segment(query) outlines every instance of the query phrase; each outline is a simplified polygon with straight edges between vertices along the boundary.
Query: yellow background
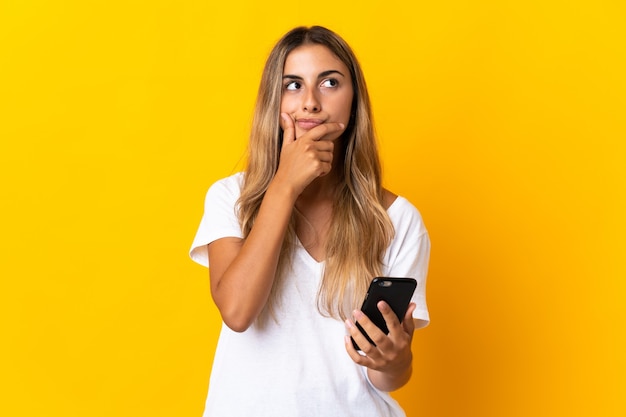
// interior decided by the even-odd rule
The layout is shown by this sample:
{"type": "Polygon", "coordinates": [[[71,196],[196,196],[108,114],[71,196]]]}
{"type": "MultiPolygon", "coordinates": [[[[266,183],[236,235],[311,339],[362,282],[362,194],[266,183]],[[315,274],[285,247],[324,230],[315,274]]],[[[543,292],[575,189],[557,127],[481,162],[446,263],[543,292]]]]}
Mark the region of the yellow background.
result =
{"type": "Polygon", "coordinates": [[[0,416],[200,416],[220,319],[209,298],[207,271],[188,260],[187,252],[201,216],[204,193],[212,182],[239,169],[262,65],[272,44],[293,25],[323,24],[340,33],[356,50],[368,79],[381,141],[387,187],[409,198],[422,212],[434,243],[427,291],[433,324],[415,335],[415,374],[409,385],[394,394],[411,416],[626,416],[626,243],[626,82],[626,5],[622,0],[346,2],[238,1],[0,0],[0,337],[0,416]]]}

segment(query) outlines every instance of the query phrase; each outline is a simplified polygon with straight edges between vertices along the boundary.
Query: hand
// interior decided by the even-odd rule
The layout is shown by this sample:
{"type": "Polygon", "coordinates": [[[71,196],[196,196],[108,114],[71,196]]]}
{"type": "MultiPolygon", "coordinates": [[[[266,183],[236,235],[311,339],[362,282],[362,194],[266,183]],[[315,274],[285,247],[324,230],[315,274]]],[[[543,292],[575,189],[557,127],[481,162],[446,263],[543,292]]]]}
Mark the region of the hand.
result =
{"type": "Polygon", "coordinates": [[[329,173],[332,168],[334,142],[330,140],[330,136],[336,136],[336,132],[341,132],[346,127],[341,123],[324,123],[311,129],[296,140],[294,121],[284,112],[281,116],[281,126],[284,131],[278,171],[276,177],[290,184],[298,196],[313,180],[329,173]]]}
{"type": "Polygon", "coordinates": [[[346,326],[350,334],[360,348],[364,355],[359,354],[353,346],[348,335],[345,341],[347,352],[354,362],[373,370],[388,374],[392,377],[396,375],[402,375],[411,368],[412,359],[411,344],[414,328],[412,314],[416,307],[416,303],[411,303],[401,324],[393,311],[386,302],[381,301],[376,305],[382,314],[389,331],[388,335],[384,334],[364,313],[358,310],[354,312],[354,318],[363,328],[375,344],[370,343],[350,319],[346,320],[346,326]]]}

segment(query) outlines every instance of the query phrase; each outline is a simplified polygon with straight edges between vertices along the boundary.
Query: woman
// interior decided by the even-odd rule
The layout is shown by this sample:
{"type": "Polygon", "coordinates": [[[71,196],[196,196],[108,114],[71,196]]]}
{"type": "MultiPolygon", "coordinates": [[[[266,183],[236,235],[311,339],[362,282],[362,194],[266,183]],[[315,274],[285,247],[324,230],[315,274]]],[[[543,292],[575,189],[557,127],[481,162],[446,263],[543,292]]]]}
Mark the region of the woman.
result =
{"type": "Polygon", "coordinates": [[[205,416],[403,416],[403,411],[388,393],[409,381],[412,368],[411,338],[414,328],[426,325],[429,319],[425,301],[425,283],[430,245],[428,235],[417,210],[406,200],[382,188],[380,167],[366,86],[359,64],[350,48],[339,36],[322,27],[300,28],[291,30],[275,45],[264,67],[252,127],[246,171],[216,182],[207,193],[204,215],[190,252],[193,260],[210,267],[211,293],[224,321],[213,366],[205,416]],[[419,285],[402,323],[383,301],[378,304],[390,331],[386,336],[358,309],[372,278],[379,275],[416,277],[419,285]],[[355,327],[357,321],[374,341],[370,343],[355,327]],[[349,339],[353,337],[363,352],[357,352],[349,339]]]}

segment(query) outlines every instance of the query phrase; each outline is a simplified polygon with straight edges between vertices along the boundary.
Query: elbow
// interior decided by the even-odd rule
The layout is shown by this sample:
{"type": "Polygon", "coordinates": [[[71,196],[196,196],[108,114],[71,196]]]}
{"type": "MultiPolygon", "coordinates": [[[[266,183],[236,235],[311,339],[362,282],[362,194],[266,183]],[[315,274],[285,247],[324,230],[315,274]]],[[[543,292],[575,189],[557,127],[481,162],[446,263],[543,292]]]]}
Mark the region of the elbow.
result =
{"type": "Polygon", "coordinates": [[[263,308],[252,300],[247,300],[242,297],[236,297],[230,296],[226,297],[217,292],[213,292],[213,299],[220,313],[223,323],[229,328],[235,332],[240,333],[245,331],[253,325],[263,308]]]}
{"type": "Polygon", "coordinates": [[[241,320],[234,320],[230,319],[228,320],[223,317],[223,322],[224,320],[225,325],[235,332],[240,333],[244,332],[250,327],[252,323],[241,320]]]}
{"type": "Polygon", "coordinates": [[[256,316],[251,314],[246,314],[240,311],[238,312],[225,313],[224,311],[220,311],[224,324],[228,327],[235,332],[240,333],[245,332],[253,324],[256,319],[256,316]]]}

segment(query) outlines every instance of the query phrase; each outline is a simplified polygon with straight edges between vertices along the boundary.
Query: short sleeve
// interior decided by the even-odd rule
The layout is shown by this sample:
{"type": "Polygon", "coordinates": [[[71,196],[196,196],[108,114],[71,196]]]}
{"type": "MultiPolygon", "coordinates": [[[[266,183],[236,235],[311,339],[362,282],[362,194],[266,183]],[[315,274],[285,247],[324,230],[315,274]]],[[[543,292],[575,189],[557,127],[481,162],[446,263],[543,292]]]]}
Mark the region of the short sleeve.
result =
{"type": "Polygon", "coordinates": [[[420,214],[416,208],[407,200],[399,196],[389,208],[388,212],[395,229],[395,235],[386,253],[384,261],[384,275],[391,277],[408,277],[416,279],[417,286],[412,299],[416,306],[413,316],[417,328],[425,327],[430,321],[426,300],[426,282],[430,253],[430,239],[420,214]]]}
{"type": "Polygon", "coordinates": [[[243,235],[238,221],[236,209],[238,199],[240,195],[240,189],[243,178],[243,174],[239,173],[218,181],[211,186],[206,194],[204,208],[204,213],[192,244],[190,251],[190,256],[192,260],[204,266],[208,267],[208,250],[207,245],[212,242],[221,238],[228,237],[236,237],[241,238],[243,235]]]}

